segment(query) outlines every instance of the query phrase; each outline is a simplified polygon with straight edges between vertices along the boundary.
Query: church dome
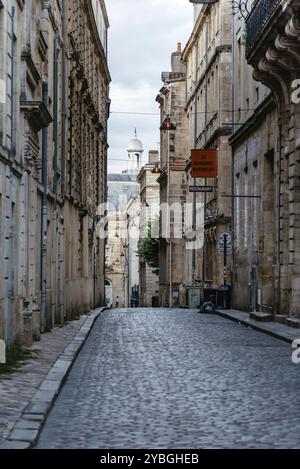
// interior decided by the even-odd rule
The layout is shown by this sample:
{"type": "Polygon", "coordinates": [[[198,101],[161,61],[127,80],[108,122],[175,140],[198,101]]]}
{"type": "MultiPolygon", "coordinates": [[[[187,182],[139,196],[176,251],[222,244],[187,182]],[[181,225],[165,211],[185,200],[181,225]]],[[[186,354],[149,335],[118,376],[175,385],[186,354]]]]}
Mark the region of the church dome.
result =
{"type": "Polygon", "coordinates": [[[135,130],[135,137],[129,142],[128,149],[127,151],[130,152],[138,152],[136,153],[142,152],[144,151],[142,142],[137,138],[137,133],[135,130]]]}

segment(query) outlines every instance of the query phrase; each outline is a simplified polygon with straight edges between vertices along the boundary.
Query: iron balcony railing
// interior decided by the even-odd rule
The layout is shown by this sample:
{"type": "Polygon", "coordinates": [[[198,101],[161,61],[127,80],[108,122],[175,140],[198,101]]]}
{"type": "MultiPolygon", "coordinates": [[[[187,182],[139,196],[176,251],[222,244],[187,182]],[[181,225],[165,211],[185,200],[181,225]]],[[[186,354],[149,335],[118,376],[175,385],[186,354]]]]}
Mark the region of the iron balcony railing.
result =
{"type": "Polygon", "coordinates": [[[256,0],[253,5],[252,9],[246,21],[246,55],[248,56],[267,25],[282,1],[283,0],[256,0]]]}

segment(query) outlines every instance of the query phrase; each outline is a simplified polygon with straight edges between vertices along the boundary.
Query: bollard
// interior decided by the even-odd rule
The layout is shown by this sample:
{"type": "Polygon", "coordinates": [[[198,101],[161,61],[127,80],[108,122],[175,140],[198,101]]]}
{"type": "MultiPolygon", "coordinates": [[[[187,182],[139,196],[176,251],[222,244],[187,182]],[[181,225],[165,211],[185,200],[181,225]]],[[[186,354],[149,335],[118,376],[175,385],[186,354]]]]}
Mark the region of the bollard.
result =
{"type": "Polygon", "coordinates": [[[0,340],[0,364],[6,364],[6,345],[4,340],[0,340]]]}

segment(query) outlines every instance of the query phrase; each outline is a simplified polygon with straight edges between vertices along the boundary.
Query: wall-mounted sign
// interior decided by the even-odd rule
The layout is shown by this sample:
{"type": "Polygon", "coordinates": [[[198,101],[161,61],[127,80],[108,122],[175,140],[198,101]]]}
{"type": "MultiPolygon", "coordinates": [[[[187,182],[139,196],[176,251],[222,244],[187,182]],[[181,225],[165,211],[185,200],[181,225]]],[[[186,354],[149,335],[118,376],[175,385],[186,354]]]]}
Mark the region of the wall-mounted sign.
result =
{"type": "Polygon", "coordinates": [[[225,240],[228,245],[231,244],[232,240],[232,236],[231,233],[227,232],[225,232],[221,234],[219,238],[220,244],[225,245],[225,240]]]}
{"type": "Polygon", "coordinates": [[[194,193],[212,193],[214,189],[214,187],[212,186],[190,186],[189,188],[189,192],[194,193]]]}
{"type": "Polygon", "coordinates": [[[216,178],[218,175],[218,151],[214,149],[210,149],[208,150],[192,150],[191,158],[192,160],[192,165],[191,176],[194,178],[216,178]]]}

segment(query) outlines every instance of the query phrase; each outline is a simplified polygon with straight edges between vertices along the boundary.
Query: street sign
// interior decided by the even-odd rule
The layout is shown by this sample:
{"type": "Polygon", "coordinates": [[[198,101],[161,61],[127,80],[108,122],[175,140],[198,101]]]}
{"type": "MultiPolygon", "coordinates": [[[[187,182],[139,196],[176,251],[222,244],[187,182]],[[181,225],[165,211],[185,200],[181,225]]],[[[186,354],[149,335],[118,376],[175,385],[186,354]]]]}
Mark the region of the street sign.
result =
{"type": "Polygon", "coordinates": [[[231,233],[227,232],[225,232],[221,234],[219,240],[221,245],[224,245],[225,243],[225,238],[226,240],[227,246],[231,244],[232,240],[232,236],[231,233]]]}
{"type": "MultiPolygon", "coordinates": [[[[225,253],[225,248],[224,244],[220,244],[218,248],[219,253],[221,254],[225,253]]],[[[226,246],[226,250],[227,254],[231,254],[232,252],[232,245],[230,244],[226,246]]]]}
{"type": "Polygon", "coordinates": [[[190,186],[189,189],[190,192],[195,193],[212,193],[214,189],[214,187],[212,186],[190,186]]]}
{"type": "Polygon", "coordinates": [[[215,149],[208,150],[192,150],[191,156],[192,164],[191,176],[194,178],[216,178],[218,175],[218,151],[215,149]]]}

